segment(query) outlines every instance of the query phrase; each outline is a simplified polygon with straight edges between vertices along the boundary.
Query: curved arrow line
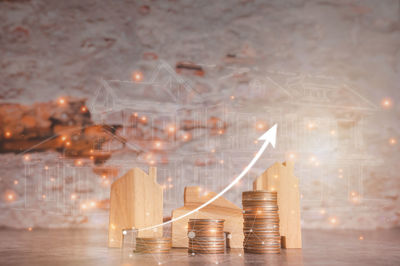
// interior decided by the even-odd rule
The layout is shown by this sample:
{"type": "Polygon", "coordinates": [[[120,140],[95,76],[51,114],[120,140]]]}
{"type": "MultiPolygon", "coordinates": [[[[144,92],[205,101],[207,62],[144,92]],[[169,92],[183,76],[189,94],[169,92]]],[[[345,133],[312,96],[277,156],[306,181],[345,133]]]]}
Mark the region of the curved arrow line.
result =
{"type": "Polygon", "coordinates": [[[241,180],[248,172],[258,160],[270,143],[275,149],[276,138],[277,124],[272,127],[257,140],[265,140],[265,141],[260,149],[252,160],[240,174],[226,187],[222,191],[206,202],[195,209],[183,215],[160,224],[139,229],[136,230],[139,231],[150,230],[179,220],[194,213],[208,205],[213,202],[225,193],[241,180]]]}

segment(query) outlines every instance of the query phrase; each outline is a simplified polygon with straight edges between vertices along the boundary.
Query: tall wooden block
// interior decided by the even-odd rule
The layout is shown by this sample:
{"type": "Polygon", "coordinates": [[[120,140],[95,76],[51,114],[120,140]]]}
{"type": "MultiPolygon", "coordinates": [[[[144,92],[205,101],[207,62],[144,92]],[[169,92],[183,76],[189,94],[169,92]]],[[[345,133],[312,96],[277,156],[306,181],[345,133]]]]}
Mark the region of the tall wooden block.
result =
{"type": "MultiPolygon", "coordinates": [[[[227,244],[232,248],[243,248],[243,218],[242,209],[237,206],[223,197],[220,197],[209,205],[194,213],[172,223],[172,243],[173,247],[188,247],[188,242],[187,231],[189,219],[225,219],[224,226],[224,231],[228,233],[229,240],[228,238],[227,244]]],[[[217,194],[214,192],[210,192],[202,196],[200,194],[200,187],[193,186],[195,187],[186,187],[184,193],[184,206],[180,208],[173,210],[172,215],[173,219],[185,214],[193,210],[209,200],[217,194]]]]}
{"type": "MultiPolygon", "coordinates": [[[[118,179],[111,185],[110,204],[109,235],[108,247],[122,247],[122,230],[134,228],[142,228],[163,223],[163,188],[156,182],[157,175],[156,168],[151,167],[148,174],[138,168],[130,169],[125,175],[118,179]]],[[[139,231],[137,237],[162,237],[162,227],[157,228],[152,230],[139,231]]]]}
{"type": "Polygon", "coordinates": [[[294,162],[285,162],[284,164],[276,163],[268,169],[259,177],[253,182],[253,190],[263,190],[278,191],[278,202],[280,222],[280,232],[282,239],[282,248],[302,248],[301,228],[300,205],[300,201],[299,184],[298,180],[294,175],[294,162]]]}

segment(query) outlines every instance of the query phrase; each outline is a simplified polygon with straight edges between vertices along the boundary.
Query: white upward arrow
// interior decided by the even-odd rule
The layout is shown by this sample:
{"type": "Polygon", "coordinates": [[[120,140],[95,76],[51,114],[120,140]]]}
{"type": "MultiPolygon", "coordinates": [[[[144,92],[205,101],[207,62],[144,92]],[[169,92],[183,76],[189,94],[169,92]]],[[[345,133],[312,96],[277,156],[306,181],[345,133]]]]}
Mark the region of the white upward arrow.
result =
{"type": "Polygon", "coordinates": [[[277,128],[277,124],[272,127],[259,138],[260,141],[265,140],[262,146],[250,163],[246,167],[232,182],[219,193],[209,200],[195,209],[183,215],[170,220],[161,224],[156,225],[138,229],[138,231],[150,230],[179,220],[194,213],[208,205],[213,202],[225,193],[241,180],[244,177],[257,161],[263,153],[270,143],[275,149],[276,142],[277,128]]]}

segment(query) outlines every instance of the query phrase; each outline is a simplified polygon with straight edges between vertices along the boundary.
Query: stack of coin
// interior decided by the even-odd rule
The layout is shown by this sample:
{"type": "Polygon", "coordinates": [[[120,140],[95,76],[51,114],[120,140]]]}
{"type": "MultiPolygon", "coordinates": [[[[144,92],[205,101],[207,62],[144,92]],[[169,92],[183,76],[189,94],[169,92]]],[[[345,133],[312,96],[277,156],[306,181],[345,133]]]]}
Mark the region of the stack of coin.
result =
{"type": "Polygon", "coordinates": [[[279,218],[277,200],[277,192],[263,191],[248,191],[242,193],[242,198],[244,221],[244,228],[243,226],[244,238],[243,246],[245,252],[252,253],[280,253],[280,245],[281,247],[279,228],[279,218]]]}
{"type": "Polygon", "coordinates": [[[140,253],[166,253],[170,251],[172,245],[171,242],[171,238],[165,238],[159,237],[161,238],[136,238],[136,247],[135,252],[140,253]]]}
{"type": "Polygon", "coordinates": [[[224,220],[220,219],[190,219],[188,223],[188,236],[189,240],[188,247],[188,253],[196,253],[211,254],[224,253],[225,249],[224,220]]]}

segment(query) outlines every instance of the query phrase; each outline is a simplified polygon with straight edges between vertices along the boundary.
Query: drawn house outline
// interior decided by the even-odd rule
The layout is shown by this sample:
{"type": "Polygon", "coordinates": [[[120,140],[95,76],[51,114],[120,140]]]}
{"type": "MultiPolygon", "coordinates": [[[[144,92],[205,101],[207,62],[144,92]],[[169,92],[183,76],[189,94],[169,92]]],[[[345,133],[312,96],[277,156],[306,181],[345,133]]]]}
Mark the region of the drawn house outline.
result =
{"type": "Polygon", "coordinates": [[[170,65],[163,60],[152,72],[148,80],[141,82],[114,80],[100,80],[101,87],[96,91],[95,95],[89,104],[91,113],[95,115],[106,115],[110,113],[117,112],[124,110],[130,110],[141,111],[151,113],[160,113],[154,106],[162,106],[164,113],[176,113],[178,110],[195,108],[201,104],[202,99],[199,93],[195,90],[190,82],[182,77],[180,77],[170,65]],[[125,86],[132,90],[140,90],[144,91],[148,88],[164,94],[165,98],[156,100],[149,97],[144,93],[134,98],[122,97],[118,95],[118,85],[125,86]],[[181,91],[172,90],[179,87],[181,91]]]}
{"type": "Polygon", "coordinates": [[[314,76],[300,74],[286,74],[287,76],[284,84],[277,83],[271,76],[266,78],[275,84],[275,85],[289,96],[289,100],[288,103],[295,105],[305,105],[309,107],[326,108],[332,108],[346,110],[356,110],[370,112],[376,111],[378,108],[375,104],[363,96],[355,89],[346,84],[341,82],[338,84],[333,78],[314,76]],[[337,101],[339,97],[342,99],[351,99],[351,103],[341,103],[337,101]],[[343,95],[339,95],[339,91],[343,93],[343,95]]]}

